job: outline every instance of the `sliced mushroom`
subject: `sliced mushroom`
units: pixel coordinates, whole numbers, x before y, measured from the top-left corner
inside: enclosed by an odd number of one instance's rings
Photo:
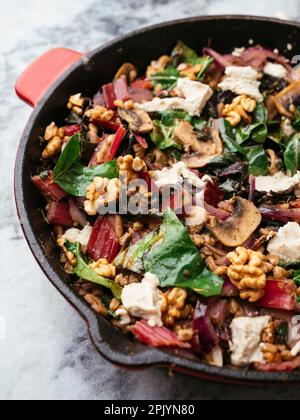
[[[225,222],[221,222],[216,218],[213,219],[211,223],[211,231],[222,244],[229,247],[235,247],[243,245],[246,242],[259,226],[262,220],[262,217],[258,209],[251,202],[240,197],[237,197],[235,201],[232,214]]]
[[[204,167],[210,163],[214,157],[215,156],[205,156],[201,153],[195,153],[197,154],[188,155],[184,156],[183,159],[184,163],[186,164],[188,168],[193,169],[199,169]]]
[[[294,118],[294,114],[290,112],[290,106],[295,103],[298,101],[296,100],[300,98],[300,80],[297,80],[290,85],[282,91],[277,95],[275,96],[274,101],[276,107],[279,113],[289,118]]]
[[[148,133],[152,131],[154,127],[153,122],[147,112],[144,111],[140,109],[127,110],[125,109],[119,109],[119,115],[121,119],[126,121],[129,125],[129,128],[134,132],[143,134]]]
[[[267,108],[269,121],[271,121],[275,119],[275,118],[278,114],[278,106],[276,106],[276,102],[275,97],[274,95],[269,95],[266,99],[265,103]]]
[[[114,80],[118,80],[120,77],[125,75],[129,83],[133,82],[137,77],[138,71],[137,73],[137,69],[133,64],[129,63],[124,63],[120,68],[116,74],[114,78]]]
[[[219,130],[215,128],[211,128],[211,138],[206,141],[199,141],[197,138],[197,153],[189,155],[184,155],[183,160],[189,168],[195,169],[197,168],[201,168],[205,166],[213,159],[217,157],[223,153],[223,144],[220,135]]]
[[[208,218],[208,214],[206,210],[202,207],[198,206],[193,206],[185,213],[187,213],[186,222],[187,226],[192,227],[197,227],[201,228],[199,229],[200,231],[206,222],[207,222]]]
[[[193,126],[189,123],[185,121],[181,121],[179,125],[175,128],[174,133],[174,138],[176,142],[190,147],[191,151],[196,153],[197,152],[202,152],[203,148],[203,147],[199,141],[196,133],[194,130]]]

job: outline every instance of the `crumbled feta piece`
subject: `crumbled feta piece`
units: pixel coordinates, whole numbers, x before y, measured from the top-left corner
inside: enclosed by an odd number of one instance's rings
[[[252,97],[258,101],[262,101],[263,97],[260,91],[259,92],[260,82],[256,79],[258,79],[258,72],[254,68],[250,67],[230,66],[226,68],[225,73],[226,76],[219,86],[223,91],[231,91],[238,95],[246,95]]]
[[[164,112],[168,110],[183,110],[185,106],[185,98],[173,97],[171,98],[155,98],[151,101],[149,102],[145,102],[141,104],[137,104],[137,108],[138,107],[143,110],[150,113],[157,112]]]
[[[184,162],[178,162],[171,167],[160,170],[150,172],[151,176],[158,188],[163,188],[165,189],[183,186],[189,187],[191,186],[195,188],[194,194],[195,198],[195,206],[204,209],[204,193],[206,182],[211,181],[211,179],[209,176],[205,176],[200,179],[197,175],[188,168]],[[193,224],[196,219],[200,221],[200,208],[197,215],[192,213],[190,222],[193,221],[190,226],[195,224]],[[201,218],[205,218],[205,214],[201,213]],[[199,223],[200,226],[203,223]]]
[[[150,172],[151,177],[154,181],[158,188],[169,187],[174,187],[179,185],[183,183],[182,170],[183,169],[177,165],[179,164],[176,164],[172,166],[172,167],[154,171]]]
[[[231,359],[233,365],[235,366],[242,367],[247,366],[252,363],[259,362],[263,363],[264,361],[263,353],[261,345],[261,336],[263,331],[268,325],[271,319],[269,316],[264,316],[260,317],[256,317],[252,318],[248,317],[235,318],[232,322],[231,326],[232,336],[232,341],[230,344],[230,351],[232,352]]]
[[[298,356],[300,352],[300,341],[292,348],[291,353],[291,355],[294,357]]]
[[[151,273],[146,273],[144,278],[141,283],[135,283],[124,287],[121,298],[123,306],[132,316],[148,320],[150,326],[161,326],[163,325],[161,317],[162,315],[161,311],[162,301],[160,292],[158,288],[160,283],[158,277]]]
[[[278,172],[273,176],[262,176],[256,177],[256,191],[270,193],[270,192],[279,193],[287,193],[292,191],[295,187],[299,185],[300,181],[300,171],[295,176],[291,177],[282,172]]]
[[[178,97],[166,98],[155,98],[151,101],[135,105],[138,107],[149,113],[154,112],[164,112],[168,110],[183,110],[194,116],[200,116],[209,99],[210,99],[213,94],[212,89],[207,85],[184,78],[179,78],[177,85]]]
[[[150,172],[150,174],[158,188],[167,187],[172,187],[180,185],[184,183],[184,180],[188,180],[190,184],[202,190],[205,188],[205,179],[201,179],[193,172],[188,169],[184,162],[179,162],[170,167],[159,170]]]
[[[288,73],[286,68],[283,65],[269,62],[265,67],[264,69],[264,73],[267,75],[272,76],[272,77],[281,79],[286,77]]]
[[[63,238],[64,239],[70,242],[75,243],[79,242],[82,246],[87,246],[92,232],[92,227],[90,226],[85,226],[84,230],[79,231],[81,230],[74,228],[72,228],[68,230],[64,233]]]
[[[236,66],[230,66],[225,69],[225,75],[229,77],[238,78],[256,81],[258,77],[258,72],[253,68],[249,66],[242,67]]]
[[[290,222],[281,228],[280,228],[276,236],[269,242],[268,247],[268,252],[273,255],[278,256],[282,262],[290,264],[300,262],[300,227],[298,223],[294,222]]]
[[[185,100],[185,106],[184,110],[186,110],[190,115],[200,116],[207,103],[212,96],[213,92],[209,85],[204,84],[196,81],[193,81],[187,78],[179,78],[177,85],[177,90],[184,96]]]

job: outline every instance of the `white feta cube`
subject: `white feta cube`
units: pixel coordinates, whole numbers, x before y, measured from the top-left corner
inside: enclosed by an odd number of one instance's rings
[[[228,66],[225,70],[225,75],[229,77],[245,79],[256,81],[258,77],[258,72],[253,68],[249,66],[244,67],[236,66]]]
[[[151,101],[142,103],[143,104],[137,104],[137,107],[145,111],[150,113],[157,112],[164,112],[168,110],[183,110],[185,107],[185,100],[182,98],[177,97],[173,97],[171,98],[155,98]]]
[[[290,222],[278,230],[277,236],[272,239],[271,240],[268,245],[268,252],[280,258],[281,262],[288,264],[300,262],[300,227],[298,223],[294,222]]]
[[[75,243],[79,243],[83,246],[87,246],[92,232],[92,227],[90,226],[86,226],[83,230],[79,231],[81,230],[74,228],[69,229],[64,233],[63,238],[64,239],[70,242]]]
[[[181,185],[185,182],[184,181],[197,188],[199,192],[203,191],[205,187],[207,181],[212,180],[208,177],[204,177],[201,179],[194,173],[188,168],[184,162],[178,162],[172,166],[164,169],[155,171],[151,171],[150,174],[158,188],[169,187],[173,187]]]
[[[157,276],[151,273],[146,273],[144,278],[141,283],[135,283],[124,287],[121,298],[123,306],[132,316],[148,320],[149,325],[153,327],[163,325],[161,317],[162,315],[161,311],[162,299],[158,288],[160,283]]]
[[[213,94],[212,89],[207,85],[185,78],[179,78],[176,89],[179,96],[170,98],[155,98],[151,101],[140,104],[136,104],[137,107],[149,113],[156,112],[164,112],[168,110],[183,110],[194,116],[200,116],[208,101]]]
[[[179,78],[177,85],[177,90],[184,96],[185,100],[185,109],[190,115],[200,116],[208,101],[212,97],[213,93],[212,89],[208,85],[195,81],[193,81],[187,78]]]
[[[257,362],[263,363],[264,361],[263,353],[261,343],[262,341],[261,336],[264,329],[269,325],[271,318],[268,316],[263,316],[261,317],[253,317],[255,318],[245,317],[235,318],[232,322],[231,326],[232,336],[232,342],[230,343],[231,359],[233,366],[244,367]]]
[[[264,69],[264,73],[267,75],[272,76],[272,77],[281,79],[286,77],[288,73],[286,68],[283,65],[269,62],[265,67]]]
[[[263,97],[259,89],[261,83],[257,80],[258,76],[258,72],[251,67],[230,66],[226,68],[225,73],[226,76],[219,86],[223,91],[230,91],[238,95],[245,95],[253,98],[259,102],[263,100]]]

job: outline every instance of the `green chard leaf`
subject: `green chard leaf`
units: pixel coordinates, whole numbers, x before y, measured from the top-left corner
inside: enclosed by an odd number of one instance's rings
[[[157,275],[160,280],[161,287],[170,287],[174,286],[187,289],[192,290],[201,295],[209,297],[210,296],[220,295],[223,285],[223,280],[208,270],[197,249],[191,239],[186,229],[171,209],[167,209],[164,214],[164,219],[162,224],[158,233],[150,234],[146,236],[143,240],[131,247],[121,255],[113,262],[118,266],[124,269],[128,269],[142,274],[146,272],[150,272]]]
[[[193,119],[192,117],[191,124],[193,125],[194,129],[198,131],[203,133],[204,131],[207,127],[208,126],[208,122],[207,121],[203,119],[198,117],[194,117]]]
[[[175,128],[177,124],[175,125],[165,125],[160,121],[155,119],[154,124],[154,128],[151,134],[151,139],[160,150],[165,150],[170,148],[174,148],[181,149],[181,146],[177,143],[175,142],[173,134]]]
[[[201,64],[202,68],[198,75],[198,80],[202,80],[205,74],[213,62],[213,58],[208,56],[199,57],[196,52],[181,41],[179,41],[174,49],[172,53],[172,64],[176,67],[182,63],[190,64],[195,67],[197,64]]]
[[[168,67],[168,68],[151,76],[150,80],[153,82],[154,86],[161,85],[163,89],[168,90],[172,90],[176,86],[177,82],[180,77],[180,72],[174,67]]]
[[[268,123],[268,139],[272,140],[273,142],[279,144],[277,145],[281,145],[281,144],[284,139],[284,134],[281,128],[281,124],[277,121],[275,122]]]
[[[239,155],[245,156],[245,152],[243,147],[237,143],[232,126],[231,125],[227,120],[223,119],[219,119],[219,124],[220,132],[223,142],[224,142],[224,146],[227,152],[241,154]]]
[[[294,270],[293,275],[293,279],[295,283],[299,288],[300,286],[300,269],[296,269],[298,270]]]
[[[269,161],[265,150],[264,150],[263,146],[255,146],[253,147],[245,148],[245,150],[247,157],[249,168],[249,174],[256,176],[261,176],[268,175],[269,171]]]
[[[194,117],[183,111],[179,111],[169,110],[160,114],[160,120],[154,120],[154,128],[151,134],[151,139],[160,150],[172,149],[182,150],[182,146],[175,141],[174,136],[174,131],[176,127],[180,124],[180,121],[186,121],[190,123],[199,134],[203,133],[207,126],[207,122],[200,118]]]
[[[239,145],[242,145],[249,140],[251,135],[252,129],[250,125],[249,125],[245,127],[244,128],[242,124],[236,128],[235,132],[235,136],[236,140]]]
[[[54,171],[55,181],[64,191],[73,196],[81,197],[85,196],[87,188],[93,181],[95,177],[105,177],[109,179],[117,178],[119,174],[116,160],[91,168],[84,166],[80,163],[80,139],[79,135],[75,135],[70,140],[59,159]]]
[[[135,273],[144,274],[144,265],[143,260],[144,256],[149,249],[153,246],[157,239],[157,235],[155,232],[151,232],[142,239],[142,240],[131,246],[126,250],[118,254],[114,261],[114,263],[116,266],[125,270],[129,270]]]
[[[54,170],[54,177],[55,181],[67,171],[68,171],[73,164],[79,160],[80,154],[80,138],[79,134],[75,134],[70,140],[66,146],[59,159]]]
[[[294,175],[299,169],[300,171],[300,139],[298,134],[295,134],[290,141],[287,146],[284,155],[284,162],[287,170],[291,171]]]
[[[175,66],[177,66],[181,63],[185,63],[194,65],[197,61],[198,59],[198,55],[194,50],[189,47],[183,42],[182,41],[178,41],[172,53],[172,59]]]
[[[203,80],[204,77],[206,73],[214,61],[215,60],[211,57],[208,56],[204,56],[200,58],[199,57],[198,61],[201,65],[202,63],[202,68],[198,75],[198,78],[200,81]]]
[[[253,114],[253,123],[246,126],[240,125],[235,131],[236,136],[236,140],[239,145],[243,144],[249,140],[253,141],[257,143],[264,143],[268,136],[267,115],[267,111],[263,103],[258,103],[255,110]]]
[[[173,126],[175,128],[177,124],[181,121],[185,121],[190,123],[197,131],[202,131],[207,127],[208,123],[207,121],[199,117],[194,117],[185,111],[175,110],[168,110],[160,114],[160,120],[162,124],[169,127]]]
[[[201,64],[202,68],[198,75],[198,79],[202,80],[205,74],[213,62],[212,58],[208,56],[199,57],[197,53],[192,49],[185,44],[183,42],[179,41],[173,51],[170,65],[166,69],[151,76],[151,80],[155,86],[161,85],[163,89],[168,90],[172,90],[176,85],[179,78],[181,77],[180,72],[177,68],[179,64],[184,63],[194,66]]]
[[[287,344],[289,336],[289,323],[286,321],[282,321],[276,329],[276,335],[277,341],[281,344]]]
[[[72,196],[80,197],[84,197],[86,193],[87,188],[93,181],[95,177],[102,177],[110,179],[118,178],[119,174],[116,160],[100,165],[90,168],[84,166],[79,163],[73,164],[71,168],[56,180],[56,183],[60,185],[62,189]]]
[[[82,256],[81,247],[80,243],[77,244],[66,241],[65,244],[66,249],[71,252],[76,256],[77,260],[77,265],[74,267],[73,274],[75,274],[80,278],[86,280],[104,287],[110,289],[113,294],[115,298],[120,299],[121,295],[121,288],[118,284],[111,280],[98,275],[91,269]]]
[[[263,175],[267,175],[269,170],[269,163],[267,155],[264,149],[263,145],[261,145],[250,147],[243,147],[239,142],[239,136],[237,142],[236,136],[229,122],[223,119],[220,119],[220,131],[222,139],[223,140],[225,149],[232,154],[238,154],[242,156],[248,163],[249,167],[249,174],[256,176]],[[263,116],[263,112],[261,112],[260,118],[264,118]]]
[[[263,102],[259,102],[261,103],[258,103],[253,114],[253,120],[254,124],[267,124],[268,117],[268,113],[266,108]]]
[[[259,143],[264,143],[267,138],[268,134],[268,130],[266,125],[264,124],[260,124],[253,128],[251,135],[251,138],[254,142]]]
[[[175,286],[189,289],[204,296],[212,296],[220,294],[223,286],[223,280],[209,271],[206,266],[183,224],[179,220],[174,212],[169,208],[164,214],[164,220],[160,230],[160,241],[145,255],[144,260],[145,270],[157,275],[160,280],[161,287],[170,287]]]
[[[178,120],[186,121],[191,123],[193,119],[194,118],[187,113],[188,112],[177,110],[168,110],[166,111],[161,113],[160,115],[161,123],[166,126],[174,126],[176,125]]]

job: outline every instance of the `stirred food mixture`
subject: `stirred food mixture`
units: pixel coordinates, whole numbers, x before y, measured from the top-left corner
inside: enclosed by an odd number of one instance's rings
[[[145,75],[140,74],[133,64],[126,63],[120,68],[112,82],[105,85],[90,99],[81,92],[66,100],[67,119],[49,124],[42,138],[41,171],[31,179],[46,198],[46,220],[52,227],[62,264],[77,292],[99,314],[111,320],[112,324],[144,343],[154,347],[179,348],[192,352],[200,360],[219,367],[228,365],[265,371],[288,371],[300,368],[300,337],[297,327],[297,315],[300,311],[300,102],[300,75],[282,55],[259,46],[237,49],[231,54],[223,55],[207,47],[200,56],[180,41],[169,56],[165,55],[150,63]]]

